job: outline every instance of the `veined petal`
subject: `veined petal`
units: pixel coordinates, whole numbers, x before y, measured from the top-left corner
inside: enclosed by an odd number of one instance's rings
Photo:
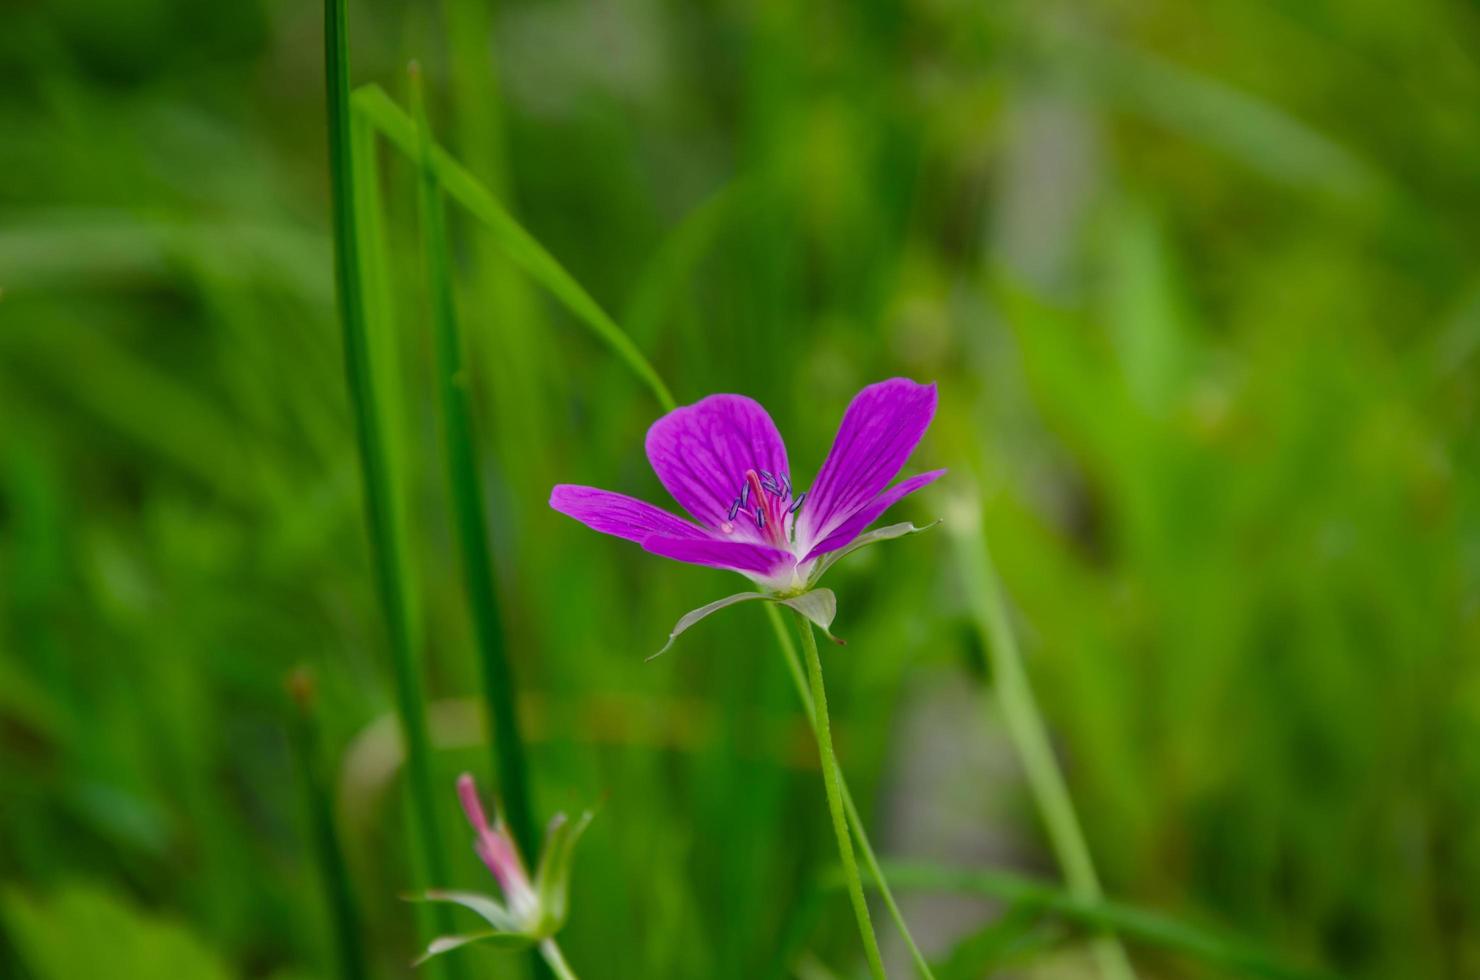
[[[742,492],[746,470],[789,476],[786,448],[771,418],[759,403],[742,395],[718,394],[667,413],[650,427],[646,439],[646,452],[655,473],[674,499],[700,523],[716,530],[727,524],[734,524],[733,536],[739,541],[760,541],[763,535],[749,520],[729,520],[732,504]]]
[[[929,484],[944,474],[947,470],[941,469],[910,477],[880,494],[864,506],[856,510],[823,539],[812,546],[805,556],[803,562],[809,561],[822,554],[846,547],[890,507],[905,496]]]
[[[900,471],[933,419],[937,401],[935,384],[922,385],[905,378],[894,378],[865,387],[853,400],[846,411],[831,450],[809,492],[797,522],[796,538],[800,550],[817,553],[821,542],[830,539],[863,508],[870,506]]]
[[[654,505],[622,494],[590,487],[573,485],[557,485],[552,490],[549,502],[553,509],[575,519],[597,531],[640,543],[646,538],[655,534],[670,538],[707,538],[708,534],[702,529]]]
[[[641,541],[643,548],[652,553],[689,563],[737,571],[750,576],[765,579],[778,579],[790,572],[796,563],[794,555],[787,551],[765,545],[709,538],[701,539],[684,539],[653,535]]]

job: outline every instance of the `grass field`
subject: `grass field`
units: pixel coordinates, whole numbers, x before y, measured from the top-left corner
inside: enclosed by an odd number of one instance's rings
[[[582,527],[548,506],[554,484],[605,486],[676,510],[646,462],[644,434],[669,407],[732,391],[763,402],[786,438],[797,491],[809,486],[856,391],[896,375],[938,385],[936,417],[904,472],[949,471],[881,520],[942,525],[851,554],[828,573],[842,646],[819,644],[834,748],[859,818],[921,954],[913,956],[853,834],[886,973],[940,978],[1468,978],[1480,975],[1480,12],[1456,2],[849,3],[445,0],[432,4],[45,0],[7,8],[0,39],[0,975],[22,980],[401,977],[437,931],[475,929],[475,916],[403,899],[429,886],[499,892],[470,846],[454,783],[465,770],[499,798],[527,855],[552,814],[596,813],[575,854],[561,947],[573,973],[588,978],[843,978],[869,975],[855,909],[807,707],[816,692],[789,611],[754,601],[715,613],[650,662],[684,612],[749,587],[731,572],[685,567]],[[536,956],[474,945],[418,969],[437,978],[549,976]]]

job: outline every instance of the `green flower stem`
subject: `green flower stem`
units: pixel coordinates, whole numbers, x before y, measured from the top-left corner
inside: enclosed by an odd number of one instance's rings
[[[579,980],[565,959],[555,939],[551,937],[542,941],[539,945],[539,949],[550,969],[559,980]]]
[[[366,316],[367,292],[361,275],[360,238],[355,212],[356,186],[351,156],[348,51],[346,0],[325,0],[325,63],[337,294],[344,340],[346,370],[356,422],[369,537],[377,591],[389,634],[397,713],[406,749],[406,769],[417,864],[421,878],[439,882],[450,881],[440,838],[423,692],[411,634],[409,573],[396,521],[396,492],[374,370]],[[453,932],[450,911],[442,907],[432,912],[438,932]],[[447,975],[461,975],[456,965],[447,965]]]
[[[1065,877],[1071,895],[1084,902],[1102,901],[1102,889],[1063,776],[1053,752],[1045,724],[1038,710],[1007,614],[1006,605],[977,514],[967,512],[949,523],[957,546],[959,560],[972,613],[990,658],[995,688],[1005,724],[1016,747],[1056,857]],[[1093,940],[1092,951],[1100,971],[1107,980],[1134,980],[1135,974],[1118,936],[1104,933]]]
[[[796,616],[802,640],[810,683],[811,699],[815,707],[813,723],[824,779],[825,788],[843,869],[872,975],[878,980],[886,976],[855,859],[842,798],[842,779],[834,753],[821,664],[811,622],[798,612]]]
[[[869,840],[865,825],[852,797],[844,777],[839,770],[838,782],[847,816],[865,863],[893,921],[907,945],[919,975],[926,980],[935,980],[930,966],[911,933]],[[786,628],[780,611],[775,604],[765,603],[766,610],[809,722],[815,727],[817,719],[815,706],[800,659],[790,634]]]

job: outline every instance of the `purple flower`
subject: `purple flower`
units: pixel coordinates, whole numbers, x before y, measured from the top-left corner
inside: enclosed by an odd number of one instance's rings
[[[795,491],[785,446],[767,411],[751,398],[730,394],[714,395],[668,413],[652,425],[646,437],[647,456],[662,484],[694,520],[685,520],[651,504],[617,493],[584,486],[558,485],[551,491],[550,506],[598,531],[640,543],[649,552],[685,562],[741,572],[765,591],[745,597],[791,598],[806,594],[833,560],[857,546],[918,529],[900,524],[861,539],[864,530],[901,498],[939,478],[945,470],[933,470],[891,485],[933,419],[937,401],[936,387],[896,378],[864,387],[848,406],[830,453],[809,488]]]

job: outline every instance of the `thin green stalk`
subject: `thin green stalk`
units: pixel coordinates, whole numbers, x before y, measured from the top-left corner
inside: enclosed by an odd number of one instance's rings
[[[325,58],[329,127],[329,151],[333,205],[336,283],[344,341],[347,377],[356,421],[369,537],[378,595],[389,633],[397,713],[406,746],[406,764],[413,836],[417,847],[417,865],[426,877],[441,884],[449,881],[439,833],[423,692],[410,632],[408,571],[395,525],[395,489],[382,427],[365,313],[365,291],[361,276],[349,127],[349,66],[345,0],[325,0]],[[434,909],[437,931],[451,933],[452,925],[449,909]],[[455,966],[444,967],[451,976],[461,973]]]
[[[351,165],[354,176],[355,229],[369,362],[374,373],[375,400],[388,473],[405,473],[406,421],[404,383],[400,369],[400,339],[396,322],[376,146],[376,132],[366,121],[350,113]],[[421,636],[421,606],[415,588],[408,589],[404,597],[409,635],[415,640]],[[399,498],[392,508],[393,532],[403,553],[410,553],[406,509]]]
[[[525,854],[538,854],[525,744],[518,723],[514,672],[507,655],[497,583],[489,548],[489,530],[484,511],[484,493],[474,446],[468,375],[464,367],[462,343],[457,317],[447,228],[441,189],[430,160],[432,140],[419,67],[413,63],[410,71],[413,111],[419,135],[418,182],[423,249],[434,324],[437,371],[449,495],[466,599],[473,625],[494,770],[498,782],[501,807],[515,841]],[[530,954],[535,977],[548,976],[537,954]]]
[[[848,881],[849,893],[872,975],[878,980],[886,976],[854,855],[848,827],[848,820],[842,801],[841,774],[835,757],[820,659],[811,622],[799,613],[796,617],[801,635],[809,677],[811,698],[815,707],[814,728],[822,768],[827,799],[843,869]]]
[[[1082,901],[1097,902],[1104,898],[1100,882],[1024,668],[1002,594],[977,514],[963,514],[961,519],[950,522],[971,610],[991,661],[994,686],[1005,723],[1019,755],[1054,852],[1071,894]],[[1097,936],[1091,946],[1102,976],[1110,980],[1134,980],[1135,974],[1119,938],[1112,934]]]
[[[432,165],[445,193],[486,226],[507,256],[546,289],[616,353],[650,389],[666,412],[677,406],[670,391],[636,345],[561,264],[513,218],[494,195],[442,147],[432,143],[430,156]],[[395,146],[414,161],[421,158],[415,122],[379,86],[365,85],[356,90],[353,106]]]
[[[468,377],[463,365],[462,340],[458,326],[444,209],[440,187],[430,163],[431,138],[421,91],[419,71],[412,67],[413,104],[420,134],[420,203],[423,243],[436,338],[436,353],[449,491],[466,595],[478,648],[484,701],[491,728],[491,741],[502,806],[515,839],[526,854],[538,853],[525,749],[517,721],[514,673],[507,655],[497,585],[489,547],[489,530],[484,511],[484,494],[473,443]]]
[[[892,919],[908,947],[919,976],[928,980],[935,980],[928,962],[913,937],[891,889],[868,837],[866,828],[841,771],[838,775],[842,798],[853,833],[868,869]],[[766,611],[781,648],[796,690],[809,722],[815,728],[817,721],[815,705],[797,652],[779,609],[774,603],[764,603]]]
[[[335,828],[330,781],[324,771],[313,679],[307,671],[299,669],[289,679],[288,688],[297,708],[290,723],[291,742],[299,763],[300,781],[313,842],[313,851],[323,886],[336,947],[339,973],[345,980],[362,980],[369,976],[365,943],[347,865]]]
[[[555,939],[551,937],[541,942],[538,949],[551,970],[559,980],[579,980],[565,959]]]

